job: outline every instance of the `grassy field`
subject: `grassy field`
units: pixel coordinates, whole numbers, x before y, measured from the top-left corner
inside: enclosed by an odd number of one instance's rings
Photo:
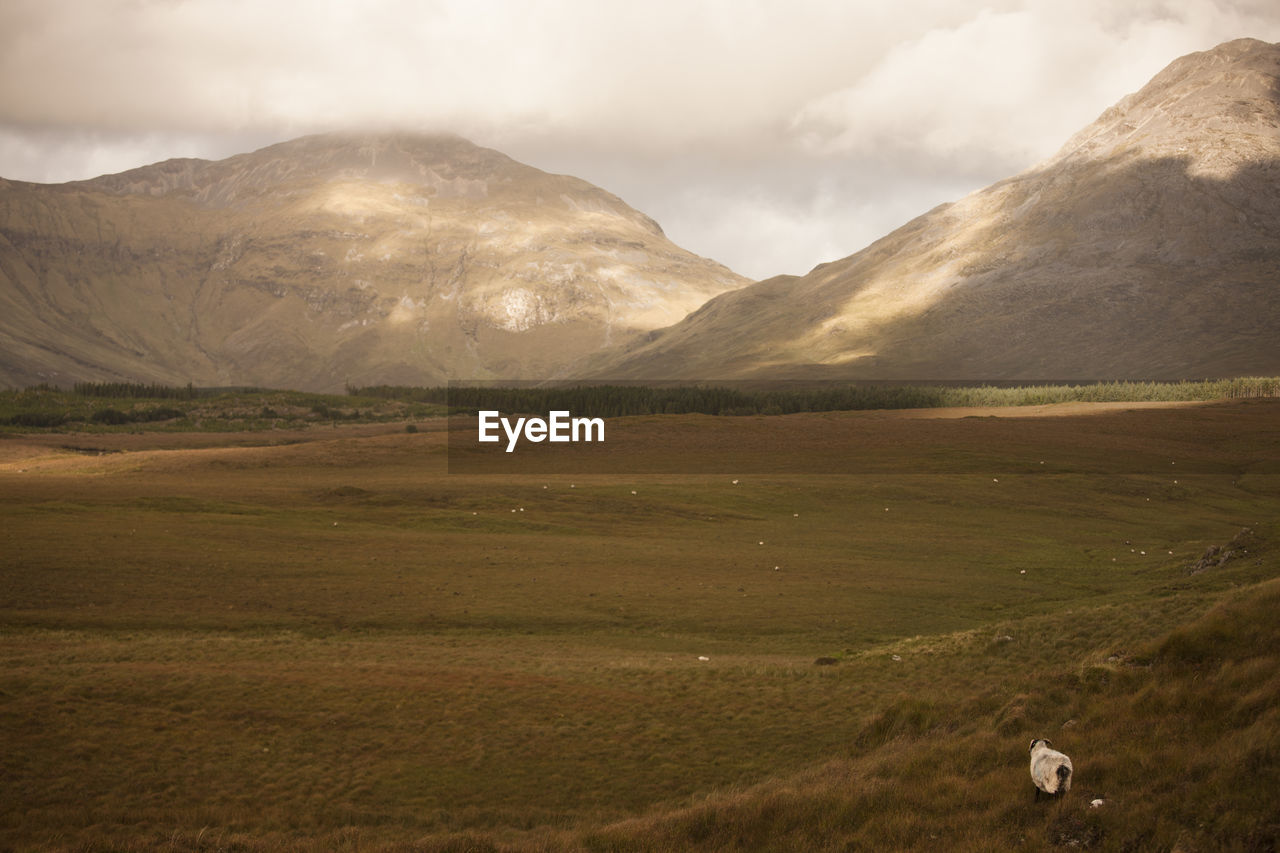
[[[448,474],[442,424],[328,422],[252,432],[7,432],[0,436],[0,850],[925,850],[929,849],[1274,850],[1280,842],[1280,628],[1280,400],[1018,417],[921,418],[881,412],[714,419],[688,414],[611,421],[634,460],[677,474],[536,474],[512,459],[488,473]],[[1026,746],[1041,735],[1074,757],[1076,785],[1062,801],[1033,803]],[[705,439],[693,448],[670,439],[693,431]]]

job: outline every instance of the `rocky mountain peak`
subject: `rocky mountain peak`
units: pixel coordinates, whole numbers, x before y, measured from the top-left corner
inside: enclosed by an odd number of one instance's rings
[[[1280,45],[1247,38],[1231,41],[1207,51],[1194,53],[1174,61],[1137,92],[1122,99],[1067,142],[1048,163],[1067,164],[1084,159],[1132,159],[1140,157],[1173,157],[1197,162],[1202,171],[1226,172],[1244,162],[1280,155]]]

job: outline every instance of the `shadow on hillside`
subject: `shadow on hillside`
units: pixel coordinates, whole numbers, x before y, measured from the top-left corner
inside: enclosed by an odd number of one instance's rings
[[[990,223],[966,236],[966,245],[984,248],[959,262],[960,277],[936,299],[837,344],[846,351],[872,350],[875,354],[841,363],[794,365],[796,376],[833,379],[1036,379],[1054,375],[1100,379],[1186,379],[1280,373],[1280,241],[1280,159],[1246,163],[1220,176],[1204,173],[1204,165],[1215,166],[1211,152],[1198,161],[1189,156],[1066,163],[1011,178],[989,188],[1008,196]],[[854,296],[894,260],[944,249],[945,235],[975,224],[958,218],[955,204],[931,211],[846,261],[847,271],[833,285]],[[896,234],[903,242],[886,254]]]

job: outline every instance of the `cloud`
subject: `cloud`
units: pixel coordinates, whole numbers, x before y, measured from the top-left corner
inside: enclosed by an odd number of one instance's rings
[[[511,123],[645,147],[670,147],[694,140],[723,139],[777,122],[807,98],[823,91],[832,75],[866,67],[882,44],[891,44],[913,31],[912,19],[875,4],[658,0],[642,4],[549,0],[535,4],[490,0],[370,0],[362,4],[236,0],[149,2],[126,0],[10,0],[0,18],[0,109],[5,120],[22,124],[203,131],[266,125],[297,127],[357,123],[487,126]],[[916,0],[931,18],[955,19],[949,4]]]
[[[1123,95],[1135,90],[1176,57],[1258,29],[1277,35],[1275,15],[1268,21],[1208,0],[1194,0],[1167,8],[1159,4],[1117,4],[1104,0],[1088,0],[1067,4],[1034,0],[1003,12],[984,8],[958,26],[934,28],[892,47],[876,65],[845,87],[827,93],[802,106],[790,124],[804,150],[823,155],[864,156],[891,149],[922,159],[963,163],[995,159],[1027,165],[1046,156]]]

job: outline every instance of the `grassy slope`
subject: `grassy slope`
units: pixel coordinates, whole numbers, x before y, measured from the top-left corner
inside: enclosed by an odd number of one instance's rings
[[[1280,602],[1280,585],[1275,580],[1242,590],[1202,615],[1183,614],[1187,624],[1151,639],[1130,613],[1109,608],[1020,623],[1012,630],[1033,634],[1033,668],[979,694],[947,689],[946,667],[972,668],[1002,651],[976,643],[937,652],[938,686],[905,694],[868,720],[844,755],[789,776],[735,792],[722,792],[682,809],[620,823],[587,836],[594,849],[882,850],[887,849],[1038,850],[1056,846],[1117,850],[1273,850],[1280,838],[1273,797],[1280,788],[1280,654],[1280,632],[1273,617]],[[1075,757],[1076,783],[1068,797],[1054,803],[1034,803],[1018,746],[1046,733]],[[1063,646],[1080,648],[1081,633],[1091,644],[1106,636],[1117,650],[1103,659],[1093,650],[1079,654],[1080,666],[1063,666]]]
[[[877,458],[878,473],[725,475],[447,476],[441,435],[327,429],[279,446],[148,450],[148,436],[94,436],[130,452],[90,457],[18,437],[1,442],[0,726],[6,734],[0,844],[21,849],[293,849],[376,848],[796,849],[1015,848],[1074,841],[1107,849],[1269,849],[1278,836],[1264,790],[1274,791],[1279,681],[1273,633],[1279,498],[1275,403],[1255,403],[1065,420],[914,422],[872,417],[858,427],[859,455]],[[1077,760],[1077,786],[1063,803],[1033,805],[1024,752],[1031,736],[1048,736]],[[1248,525],[1248,554],[1191,577],[1185,567]],[[680,419],[644,419],[656,455]],[[795,415],[796,430],[846,429],[841,418]],[[772,420],[741,419],[735,429],[769,431]],[[1051,470],[1026,472],[1036,456]]]

